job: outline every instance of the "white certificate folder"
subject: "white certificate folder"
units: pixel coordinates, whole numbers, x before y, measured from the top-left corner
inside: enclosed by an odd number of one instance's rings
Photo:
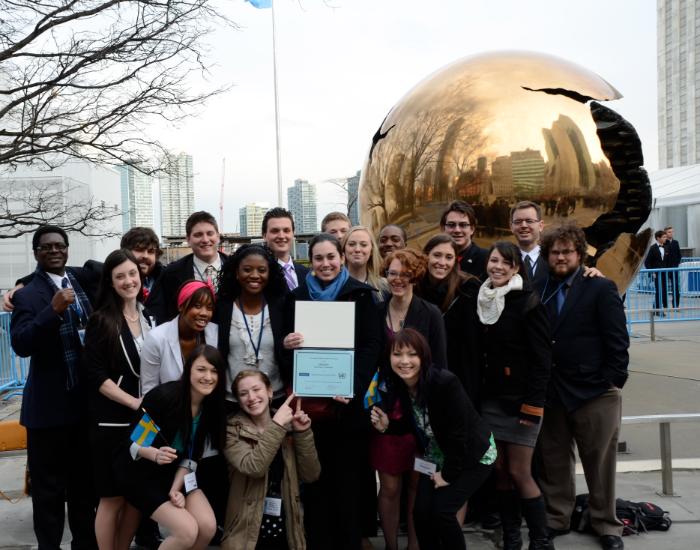
[[[296,301],[295,306],[295,326],[294,331],[302,334],[304,339],[302,348],[354,349],[355,311],[355,302]]]
[[[337,396],[352,397],[354,392],[354,352],[355,306],[354,302],[297,301],[295,305],[295,332],[302,333],[304,340],[302,346],[294,352],[293,389],[298,396],[329,397]]]

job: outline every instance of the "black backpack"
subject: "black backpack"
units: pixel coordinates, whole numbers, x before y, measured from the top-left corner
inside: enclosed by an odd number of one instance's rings
[[[669,513],[653,503],[647,502],[634,502],[618,498],[616,502],[616,515],[623,524],[623,536],[645,532],[652,530],[668,531],[672,523]],[[588,494],[577,495],[574,509],[571,520],[571,529],[580,532],[591,532],[590,515],[588,507]]]
[[[616,501],[616,515],[624,525],[623,535],[636,534],[653,530],[667,531],[670,527],[672,523],[669,513],[653,503],[647,502],[633,502],[618,498]]]

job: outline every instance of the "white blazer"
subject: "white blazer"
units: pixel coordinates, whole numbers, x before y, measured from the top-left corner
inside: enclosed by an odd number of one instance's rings
[[[140,376],[141,392],[144,396],[148,391],[161,384],[181,379],[184,368],[179,340],[178,317],[160,325],[150,331],[145,338],[140,358]],[[209,322],[203,331],[206,344],[218,347],[218,325]]]

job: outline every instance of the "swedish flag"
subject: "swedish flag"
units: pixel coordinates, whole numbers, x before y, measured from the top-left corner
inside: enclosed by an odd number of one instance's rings
[[[144,414],[132,432],[130,438],[133,442],[140,446],[145,447],[150,446],[158,434],[160,429],[144,410]]]
[[[372,378],[367,391],[364,397],[364,408],[368,409],[382,400],[381,396],[379,392],[379,370],[377,370]]]

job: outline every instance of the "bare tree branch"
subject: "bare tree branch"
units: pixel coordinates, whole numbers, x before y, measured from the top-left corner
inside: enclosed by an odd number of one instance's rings
[[[146,125],[154,120],[179,121],[208,99],[226,88],[207,87],[206,39],[215,24],[235,25],[215,9],[211,0],[0,0],[0,168],[36,163],[45,168],[55,167],[72,158],[117,165],[130,162],[162,157],[165,151],[163,146],[144,132]]]

